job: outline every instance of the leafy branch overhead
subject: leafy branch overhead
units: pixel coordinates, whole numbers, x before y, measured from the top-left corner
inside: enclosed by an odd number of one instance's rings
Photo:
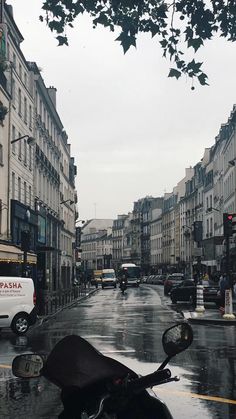
[[[223,37],[232,42],[236,41],[236,0],[172,0],[168,1],[162,0],[65,0],[44,0],[42,8],[44,12],[40,20],[45,21],[51,30],[56,33],[59,45],[69,44],[66,32],[67,27],[73,27],[74,19],[85,12],[92,18],[94,28],[99,24],[113,31],[118,28],[120,33],[116,40],[120,42],[125,53],[132,46],[136,46],[137,35],[142,32],[150,33],[152,37],[156,36],[163,51],[163,56],[169,58],[172,64],[168,75],[177,79],[185,74],[192,79],[197,79],[202,86],[207,84],[207,75],[202,71],[202,62],[197,62],[194,58],[188,59],[189,51],[194,55],[204,45],[204,41],[212,39],[216,35]]]

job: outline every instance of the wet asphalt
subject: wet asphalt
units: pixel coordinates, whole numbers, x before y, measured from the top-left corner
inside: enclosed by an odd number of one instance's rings
[[[15,355],[27,352],[36,352],[48,354],[60,339],[69,334],[79,334],[103,353],[120,361],[136,372],[143,375],[153,372],[165,358],[161,341],[164,330],[182,319],[177,306],[172,306],[168,297],[163,297],[163,287],[142,284],[139,288],[129,288],[123,297],[118,288],[100,289],[88,298],[63,311],[40,326],[30,330],[26,336],[20,338],[6,330],[2,331],[0,338],[0,418],[8,419],[35,418],[56,418],[61,409],[59,389],[44,378],[30,380],[23,380],[13,377],[10,366]],[[180,381],[155,387],[154,391],[166,402],[174,418],[178,419],[193,418],[236,419],[236,327],[219,325],[193,325],[194,341],[189,349],[173,358],[169,364],[172,375],[180,375]]]

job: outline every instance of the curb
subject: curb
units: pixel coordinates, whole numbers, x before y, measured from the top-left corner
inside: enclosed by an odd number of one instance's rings
[[[189,322],[189,323],[202,324],[206,324],[225,325],[229,325],[236,326],[236,319],[231,320],[219,319],[202,318],[198,317],[199,318],[186,317],[183,311],[181,313],[185,320]]]
[[[30,328],[30,331],[32,331],[36,329],[42,325],[44,323],[48,321],[64,310],[69,308],[81,301],[85,299],[90,297],[93,294],[99,290],[95,289],[82,296],[77,298],[77,299],[70,303],[65,306],[62,307],[53,313],[51,314],[40,317],[39,317],[37,322],[34,326]]]

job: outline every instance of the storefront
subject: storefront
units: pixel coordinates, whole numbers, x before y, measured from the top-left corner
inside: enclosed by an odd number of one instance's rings
[[[0,243],[0,276],[21,276],[22,272],[23,257],[23,253],[20,248],[14,245],[4,243]],[[27,266],[28,276],[33,278],[35,281],[36,275],[37,255],[31,252],[27,254]]]

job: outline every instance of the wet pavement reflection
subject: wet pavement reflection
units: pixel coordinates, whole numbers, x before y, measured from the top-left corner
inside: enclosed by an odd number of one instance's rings
[[[143,285],[138,289],[129,288],[124,297],[119,290],[109,289],[100,290],[89,298],[62,312],[54,319],[48,321],[41,326],[32,330],[24,337],[17,337],[9,331],[3,331],[0,340],[0,417],[8,419],[23,418],[56,418],[61,408],[58,388],[41,377],[30,381],[13,378],[9,367],[15,355],[27,352],[48,353],[61,338],[69,334],[78,334],[85,338],[101,352],[118,360],[140,374],[152,373],[165,358],[161,342],[161,337],[164,330],[182,319],[181,315],[172,310],[170,304],[166,304],[162,298],[163,288]],[[236,328],[232,326],[216,326],[194,325],[194,342],[188,350],[172,359],[169,365],[173,375],[179,375],[181,379],[179,383],[170,383],[153,389],[165,401],[176,419],[190,419],[200,416],[204,418],[235,419],[236,415],[235,379],[236,367]],[[233,402],[226,402],[228,398]]]

